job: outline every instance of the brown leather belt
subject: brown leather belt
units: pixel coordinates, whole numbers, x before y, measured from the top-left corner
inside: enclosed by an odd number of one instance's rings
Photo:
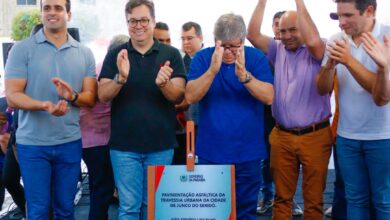
[[[330,124],[329,120],[325,120],[327,121],[324,121],[310,125],[306,127],[300,128],[286,128],[282,126],[277,124],[275,125],[278,129],[298,136],[306,134],[328,127]]]

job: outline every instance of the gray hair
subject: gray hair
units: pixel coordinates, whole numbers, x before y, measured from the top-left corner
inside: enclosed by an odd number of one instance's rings
[[[233,13],[228,13],[230,14],[225,14],[219,17],[215,24],[214,29],[214,34],[215,40],[228,41],[233,40],[238,38],[244,42],[246,37],[246,26],[243,18],[241,15],[237,15]]]
[[[129,41],[130,39],[130,37],[126,35],[121,34],[119,35],[114,36],[110,42],[108,49],[108,51],[112,50]]]

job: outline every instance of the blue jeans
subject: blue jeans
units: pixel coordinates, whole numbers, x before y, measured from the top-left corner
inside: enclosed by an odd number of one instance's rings
[[[74,200],[77,189],[77,184],[80,174],[80,166],[82,151],[82,147],[81,138],[79,140],[59,145],[45,146],[25,145],[17,144],[17,150],[20,168],[23,180],[27,205],[27,219],[34,220],[49,219],[49,213],[50,201],[52,206],[54,219],[59,219],[74,220]]]
[[[172,149],[162,151],[150,153],[139,153],[126,151],[110,150],[111,160],[113,168],[115,183],[117,187],[119,197],[118,220],[136,220],[140,219],[147,220],[147,167],[150,165],[167,165],[171,164],[174,150]]]
[[[334,193],[333,197],[332,212],[332,219],[335,220],[345,220],[347,219],[347,215],[346,211],[347,209],[347,202],[345,196],[345,188],[343,179],[340,172],[340,168],[338,160],[337,152],[337,148],[335,144],[333,147],[333,155],[335,171]]]
[[[390,147],[390,139],[365,141],[361,140],[353,140],[337,136],[337,155],[341,173],[344,180],[346,193],[347,205],[347,217],[351,220],[364,220],[371,219],[370,212],[370,199],[375,209],[377,219],[386,220],[390,220]]]
[[[258,193],[260,189],[261,181],[261,171],[259,168],[261,161],[252,161],[238,164],[234,164],[235,166],[235,173],[236,195],[236,201],[237,219],[242,220],[256,220],[256,210],[258,198]],[[199,157],[198,160],[198,164],[217,164]]]
[[[83,148],[83,159],[88,169],[89,180],[90,202],[89,215],[88,220],[108,220],[108,210],[112,200],[115,186],[113,174],[110,157],[110,152],[109,148],[106,144],[105,146],[99,146],[88,148]]]

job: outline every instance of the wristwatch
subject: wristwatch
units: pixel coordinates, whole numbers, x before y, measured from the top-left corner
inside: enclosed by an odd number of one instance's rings
[[[240,80],[241,83],[244,84],[245,84],[251,81],[252,79],[252,77],[250,73],[248,72],[247,71],[246,76],[244,80]]]
[[[126,79],[122,80],[119,79],[119,73],[117,73],[114,78],[114,80],[117,84],[124,85],[125,84],[127,80]]]
[[[75,104],[76,100],[77,101],[79,94],[75,91],[73,89],[74,98],[71,100],[68,101],[72,104]]]

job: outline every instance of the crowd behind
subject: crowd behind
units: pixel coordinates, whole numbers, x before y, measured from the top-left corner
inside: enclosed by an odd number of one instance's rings
[[[390,27],[375,20],[376,0],[334,0],[338,10],[330,13],[330,19],[338,20],[341,31],[328,39],[321,38],[315,25],[303,0],[295,0],[297,10],[275,12],[272,25],[275,36],[267,36],[261,31],[267,0],[258,0],[247,27],[241,15],[230,13],[221,15],[215,23],[214,32],[215,46],[204,48],[202,30],[198,23],[190,21],[182,25],[181,39],[183,55],[171,43],[168,24],[156,21],[154,3],[149,0],[129,0],[124,9],[129,35],[118,35],[112,39],[103,62],[96,64],[91,50],[78,42],[78,36],[66,27],[71,17],[71,0],[41,0],[42,24],[34,29],[30,37],[17,43],[10,49],[5,68],[5,99],[0,101],[2,169],[0,186],[6,188],[27,220],[44,219],[74,219],[74,200],[80,175],[80,163],[83,159],[88,168],[90,197],[89,220],[108,219],[108,209],[115,196],[119,200],[118,220],[147,219],[147,167],[151,165],[185,164],[185,123],[194,120],[196,132],[196,155],[198,164],[233,164],[235,168],[236,215],[239,220],[256,219],[256,214],[272,213],[272,219],[281,220],[292,219],[292,215],[303,215],[304,220],[322,220],[324,215],[323,198],[330,156],[333,148],[336,176],[333,204],[326,214],[337,220],[390,220],[390,83],[389,78],[390,56]],[[302,173],[303,210],[293,199],[300,173]],[[336,99],[336,108],[332,122],[330,98],[333,92]],[[253,46],[243,46],[246,38]],[[0,200],[4,200],[4,194],[0,194]]]

